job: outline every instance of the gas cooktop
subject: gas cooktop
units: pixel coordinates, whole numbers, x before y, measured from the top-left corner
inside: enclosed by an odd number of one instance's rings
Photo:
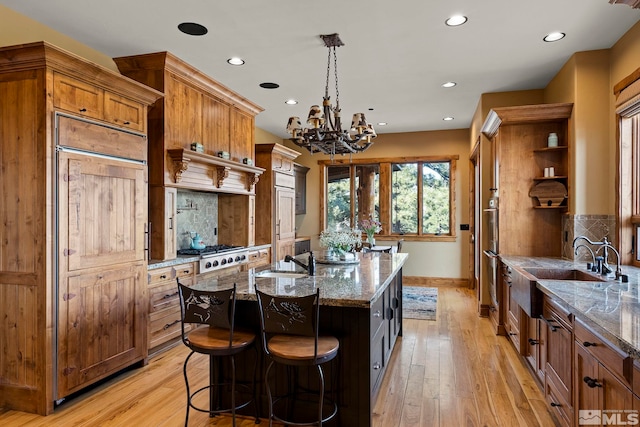
[[[207,246],[203,249],[181,249],[177,251],[177,255],[201,255],[221,253],[233,250],[242,248],[242,246],[218,245],[214,245],[210,246]]]

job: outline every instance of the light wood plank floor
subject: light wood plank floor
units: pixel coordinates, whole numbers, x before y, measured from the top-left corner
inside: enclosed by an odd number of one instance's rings
[[[373,427],[492,426],[553,426],[554,422],[547,410],[542,393],[506,338],[492,334],[488,319],[478,318],[474,291],[458,287],[442,287],[439,291],[436,321],[405,319],[403,326],[404,336],[400,339],[394,352],[374,409]],[[179,345],[152,359],[147,367],[128,372],[105,384],[59,407],[53,415],[45,417],[13,411],[0,411],[0,426],[180,426],[184,424],[184,387],[181,366],[187,353],[185,346]],[[231,426],[229,417],[210,418],[192,410],[189,424],[193,426]],[[206,361],[203,357],[197,381],[205,382],[208,374]],[[238,425],[244,427],[255,426],[253,419],[244,419]],[[260,425],[269,425],[265,420]]]

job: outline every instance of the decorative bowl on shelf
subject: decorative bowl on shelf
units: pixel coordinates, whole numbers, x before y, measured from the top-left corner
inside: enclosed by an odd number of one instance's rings
[[[560,206],[563,201],[567,198],[568,194],[566,186],[562,183],[558,181],[554,181],[550,180],[536,183],[529,192],[529,196],[536,198],[539,205],[542,206],[547,206],[551,207]]]

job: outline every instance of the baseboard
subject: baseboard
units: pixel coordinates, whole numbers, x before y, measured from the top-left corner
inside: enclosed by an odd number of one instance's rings
[[[436,287],[440,286],[457,287],[469,287],[469,279],[441,278],[417,276],[403,276],[402,278],[403,286],[415,286]]]

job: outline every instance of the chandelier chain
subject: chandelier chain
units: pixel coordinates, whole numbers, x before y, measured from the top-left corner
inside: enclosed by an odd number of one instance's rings
[[[331,49],[333,49],[334,65],[335,82],[336,98],[336,110],[339,110],[339,93],[338,76],[337,61],[336,48],[335,46]]]
[[[328,51],[327,68],[326,77],[325,94],[325,98],[329,98],[329,87],[330,71],[331,55],[331,51],[329,48]]]

